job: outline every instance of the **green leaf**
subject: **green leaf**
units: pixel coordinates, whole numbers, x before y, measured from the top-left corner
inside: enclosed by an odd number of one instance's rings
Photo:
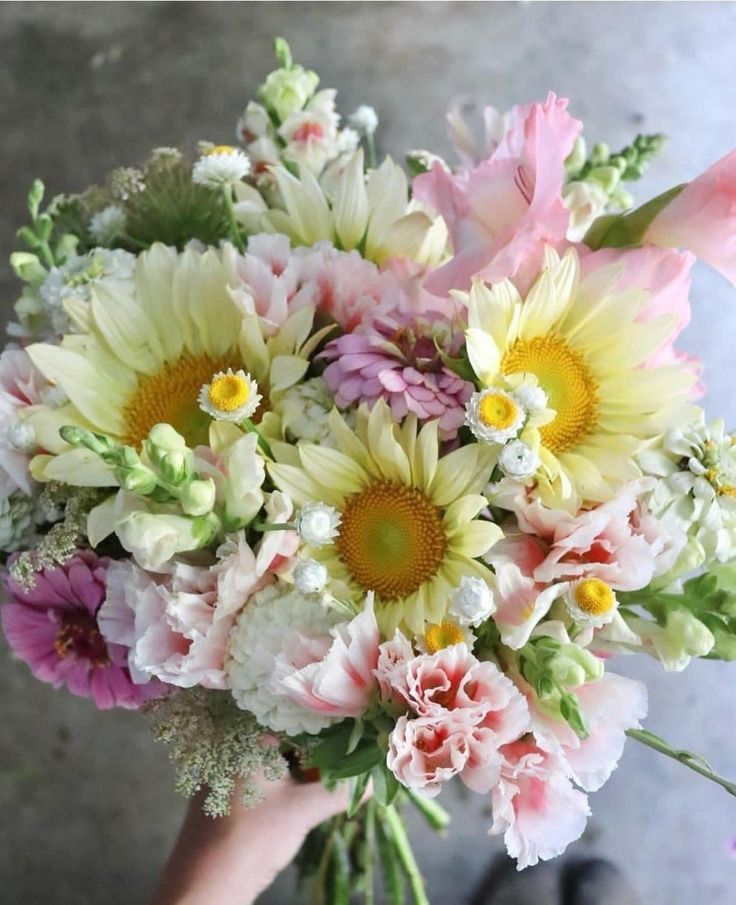
[[[45,192],[45,188],[44,183],[39,179],[35,179],[28,194],[28,209],[32,220],[35,224],[38,214],[39,208]]]
[[[663,193],[632,212],[620,215],[611,215],[599,218],[592,224],[583,240],[591,249],[610,247],[620,248],[633,247],[640,245],[649,227],[658,214],[683,191],[686,182]]]
[[[322,734],[322,739],[320,743],[310,754],[308,766],[313,766],[325,770],[329,770],[340,763],[346,755],[347,747],[352,729],[351,725],[347,720],[328,728]]]
[[[568,692],[563,692],[560,697],[560,713],[573,730],[580,738],[584,739],[588,737],[590,733],[587,723],[580,709],[578,700],[576,696]]]
[[[292,69],[293,61],[291,50],[287,41],[279,36],[274,39],[274,52],[280,67],[284,69]]]
[[[362,800],[370,780],[370,773],[366,772],[358,776],[351,778],[351,794],[350,803],[347,809],[346,813],[349,818],[353,816],[359,810],[362,805]]]
[[[363,736],[365,729],[365,727],[362,719],[356,719],[352,730],[348,740],[346,752],[347,754],[351,754],[357,747]]]
[[[374,797],[379,805],[386,807],[393,803],[401,790],[401,786],[397,779],[387,766],[385,760],[373,769],[372,774]]]
[[[384,760],[385,756],[384,752],[379,748],[374,739],[370,739],[363,743],[352,753],[343,757],[340,762],[327,769],[331,778],[338,779],[349,778],[370,771]]]

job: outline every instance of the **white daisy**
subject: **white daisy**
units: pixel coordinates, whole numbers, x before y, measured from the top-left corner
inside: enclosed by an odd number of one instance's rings
[[[587,578],[571,583],[563,596],[569,613],[576,622],[582,625],[597,628],[609,623],[614,619],[617,611],[618,602],[614,591],[607,583],[597,578]]]
[[[258,383],[241,369],[233,372],[232,367],[215,374],[210,382],[202,386],[198,399],[200,408],[215,420],[238,423],[254,415],[263,397],[258,393]]]
[[[212,188],[221,188],[231,186],[242,181],[250,173],[250,161],[247,155],[239,149],[226,145],[209,146],[193,166],[192,177],[193,182]]]
[[[496,387],[473,393],[466,407],[466,424],[478,440],[501,444],[516,437],[526,421],[526,410],[512,395],[501,389]]]

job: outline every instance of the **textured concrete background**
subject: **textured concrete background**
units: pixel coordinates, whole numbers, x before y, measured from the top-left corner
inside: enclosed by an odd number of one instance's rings
[[[736,27],[736,6],[716,3],[329,3],[2,3],[0,11],[0,258],[14,249],[14,229],[23,220],[27,185],[38,174],[53,192],[80,189],[116,165],[137,163],[153,145],[191,146],[198,138],[231,141],[235,118],[271,64],[271,37],[278,33],[290,39],[297,59],[321,72],[324,85],[339,87],[343,113],[370,102],[381,114],[380,142],[392,154],[417,145],[447,151],[443,114],[453,95],[470,94],[502,107],[543,97],[549,87],[572,98],[572,111],[585,120],[587,137],[623,146],[637,130],[664,131],[672,137],[663,160],[640,186],[640,198],[691,177],[736,144],[732,38]],[[172,789],[165,753],[153,746],[136,716],[124,713],[98,714],[90,704],[33,682],[23,665],[13,662],[0,650],[2,725],[0,761],[0,902],[30,905],[127,905],[144,902],[177,828],[183,806]],[[587,836],[574,850],[598,852],[623,864],[648,903],[730,905],[734,900],[736,865],[726,848],[736,833],[736,803],[718,788],[630,743],[618,773],[592,800],[594,816]],[[618,668],[647,680],[651,696],[650,728],[705,754],[726,774],[736,775],[736,666],[702,663],[675,677],[665,676],[656,664],[626,661]],[[484,836],[488,818],[483,799],[457,796],[448,802],[457,818],[450,838],[438,844],[423,830],[414,837],[437,905],[459,905],[498,845]],[[707,408],[736,422],[736,401],[732,387],[736,292],[717,276],[703,270],[694,284],[694,321],[682,345],[706,360],[710,376]],[[0,271],[0,300],[6,317],[17,290],[4,262]],[[285,881],[262,900],[272,904],[296,901]]]

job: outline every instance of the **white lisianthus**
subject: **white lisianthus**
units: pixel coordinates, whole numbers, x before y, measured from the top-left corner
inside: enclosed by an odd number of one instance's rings
[[[491,589],[483,579],[471,576],[463,576],[458,586],[452,593],[450,607],[448,611],[449,615],[462,625],[477,626],[491,616],[495,611],[496,607]]]
[[[239,707],[253,713],[262,726],[294,736],[304,732],[315,734],[333,723],[334,719],[307,709],[288,696],[278,679],[293,665],[300,667],[306,662],[319,660],[327,651],[332,641],[329,630],[341,620],[337,613],[322,606],[317,598],[304,595],[277,583],[256,593],[243,610],[229,637],[226,670],[229,686]]]
[[[193,182],[213,189],[230,187],[242,181],[250,172],[250,161],[247,155],[241,150],[231,146],[210,146],[205,149],[202,155],[195,163],[192,170],[192,178]]]
[[[505,444],[499,454],[498,464],[506,476],[516,480],[526,480],[532,477],[541,465],[541,460],[538,452],[526,443],[520,440],[512,440]]]
[[[317,547],[332,543],[339,532],[339,526],[342,520],[336,509],[321,502],[305,504],[301,509],[296,521],[296,529],[304,542],[310,546]]]

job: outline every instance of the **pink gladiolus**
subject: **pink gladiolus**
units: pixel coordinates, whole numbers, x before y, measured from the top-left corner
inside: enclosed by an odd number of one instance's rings
[[[732,284],[736,284],[736,149],[728,154],[687,185],[654,219],[643,238],[645,242],[668,248],[685,248],[704,260],[729,280]]]
[[[510,128],[490,157],[471,170],[464,170],[453,176],[438,162],[430,172],[415,178],[413,186],[414,196],[442,215],[449,229],[455,256],[427,279],[426,285],[430,292],[442,295],[452,288],[466,289],[475,275],[491,283],[506,278],[526,278],[526,271],[537,273],[544,244],[557,244],[565,239],[569,217],[561,195],[565,176],[563,165],[582,126],[566,112],[567,102],[550,93],[545,103],[516,108],[509,114]]]

